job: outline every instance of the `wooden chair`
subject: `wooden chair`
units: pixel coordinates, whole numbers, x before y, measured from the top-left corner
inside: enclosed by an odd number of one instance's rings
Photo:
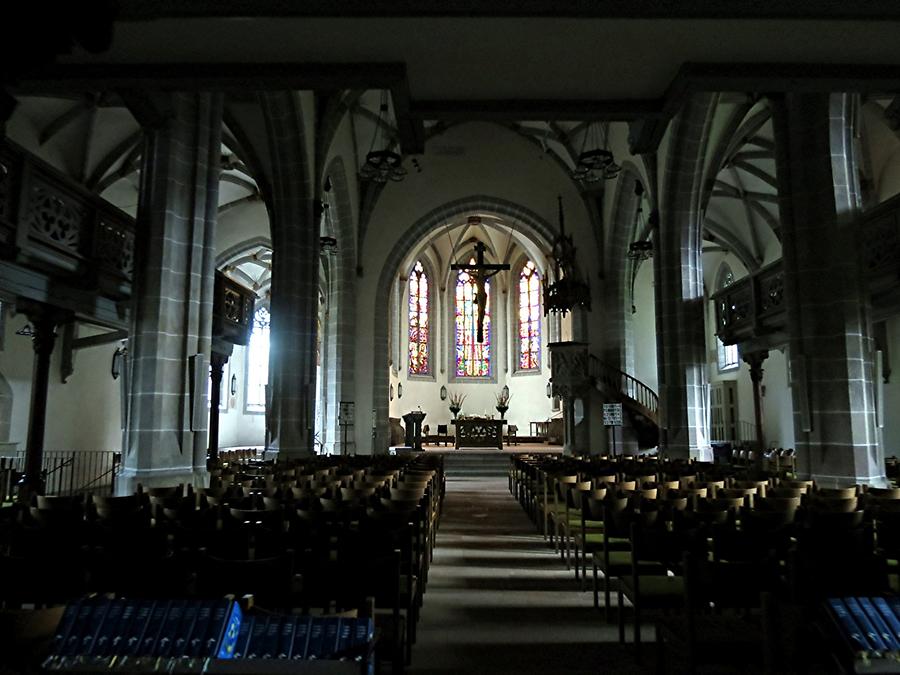
[[[636,660],[640,661],[641,626],[645,612],[655,610],[677,610],[683,606],[685,594],[684,577],[681,570],[684,553],[696,550],[698,555],[705,555],[705,539],[688,534],[670,532],[662,527],[644,527],[632,522],[631,531],[631,572],[619,578],[618,590],[619,642],[625,643],[625,623],[624,600],[628,600],[633,605],[633,640]]]
[[[779,642],[776,594],[780,590],[776,565],[741,562],[713,562],[688,556],[685,565],[684,617],[660,619],[656,625],[657,649],[657,673],[664,673],[671,651],[677,649],[683,654],[686,669],[693,674],[702,665],[732,665],[739,657],[743,666],[754,664],[764,674],[775,674],[783,663]]]

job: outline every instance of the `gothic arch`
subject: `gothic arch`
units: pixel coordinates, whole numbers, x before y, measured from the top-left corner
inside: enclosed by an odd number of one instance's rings
[[[510,201],[487,195],[474,195],[449,202],[430,211],[408,228],[398,239],[398,243],[390,253],[382,267],[376,289],[375,307],[388,307],[391,289],[401,264],[424,237],[447,221],[475,211],[491,213],[513,220],[534,240],[548,248],[556,231],[546,220],[528,208]],[[388,327],[383,318],[383,314],[376,311],[373,329],[373,363],[372,404],[375,411],[376,429],[373,451],[377,452],[388,447],[389,431],[389,417]]]

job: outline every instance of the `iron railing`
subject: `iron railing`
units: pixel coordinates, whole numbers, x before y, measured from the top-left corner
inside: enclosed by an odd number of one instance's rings
[[[49,495],[71,495],[86,492],[110,495],[115,492],[115,483],[121,463],[121,453],[116,451],[45,451],[43,456],[42,477],[44,488],[43,493]],[[24,469],[25,463],[25,451],[18,451],[15,457],[0,459],[0,497],[5,501],[12,500],[16,484]]]

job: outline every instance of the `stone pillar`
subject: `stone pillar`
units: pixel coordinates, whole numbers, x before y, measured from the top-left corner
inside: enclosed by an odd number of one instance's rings
[[[23,303],[19,302],[16,308],[27,315],[32,329],[32,343],[34,354],[30,409],[27,435],[24,474],[18,483],[18,498],[24,503],[29,503],[32,496],[43,492],[42,470],[47,401],[51,356],[55,345],[56,329],[62,322],[71,319],[71,313],[51,306],[33,302]]]
[[[659,382],[661,437],[670,457],[712,459],[712,452],[709,443],[709,409],[705,335],[705,305],[702,272],[701,249],[702,214],[700,210],[700,198],[705,152],[716,96],[709,93],[691,96],[672,123],[659,219],[659,228],[656,234],[654,262],[657,323],[657,351]]]
[[[222,381],[224,372],[224,366],[228,363],[231,353],[231,348],[227,352],[214,348],[211,353],[210,366],[211,397],[209,403],[209,416],[208,449],[207,458],[208,464],[215,463],[218,458],[220,411]]]
[[[320,254],[319,225],[315,218],[313,192],[306,154],[306,144],[300,100],[298,92],[268,92],[259,95],[266,122],[272,165],[272,195],[269,210],[273,249],[271,295],[271,320],[269,385],[271,400],[269,412],[270,447],[282,456],[313,456],[319,261]]]
[[[789,338],[789,369],[795,421],[795,440],[799,473],[827,485],[885,482],[883,449],[879,448],[875,418],[874,355],[868,294],[862,279],[854,221],[860,202],[857,165],[854,155],[851,123],[853,99],[849,94],[789,94],[773,100],[779,194]]]
[[[754,415],[754,422],[756,426],[756,438],[757,464],[761,467],[763,463],[762,453],[766,450],[763,422],[763,413],[761,389],[764,370],[762,366],[768,355],[768,351],[762,350],[747,353],[742,356],[743,360],[748,364],[753,393]]]
[[[188,481],[200,485],[206,481],[207,427],[206,382],[211,340],[215,250],[214,239],[218,205],[219,166],[221,151],[222,96],[218,94],[174,94],[171,98],[171,115],[162,128],[147,130],[142,161],[140,198],[137,221],[137,242],[128,366],[130,370],[127,427],[119,490],[128,493],[140,483],[146,486],[175,484]]]
[[[549,344],[552,375],[552,395],[561,397],[563,401],[563,412],[564,434],[563,452],[568,456],[588,449],[579,446],[577,442],[575,422],[575,400],[586,396],[591,387],[588,344],[580,342],[559,342]]]

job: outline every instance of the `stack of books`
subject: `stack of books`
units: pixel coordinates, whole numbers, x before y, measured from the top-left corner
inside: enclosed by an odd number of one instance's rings
[[[845,647],[844,653],[849,656],[841,660],[847,661],[852,672],[865,673],[900,673],[900,598],[890,597],[846,597],[844,598],[829,598],[826,603],[829,614],[841,637]]]
[[[239,604],[229,599],[211,601],[189,600],[144,600],[91,597],[73,603],[66,607],[55,633],[50,655],[44,663],[45,669],[84,672],[119,671],[222,672],[266,673],[283,671],[289,662],[292,671],[366,673],[374,669],[374,624],[371,618],[318,617],[242,612]],[[330,662],[331,668],[317,668],[313,662]],[[336,661],[347,665],[343,670],[335,669]]]

